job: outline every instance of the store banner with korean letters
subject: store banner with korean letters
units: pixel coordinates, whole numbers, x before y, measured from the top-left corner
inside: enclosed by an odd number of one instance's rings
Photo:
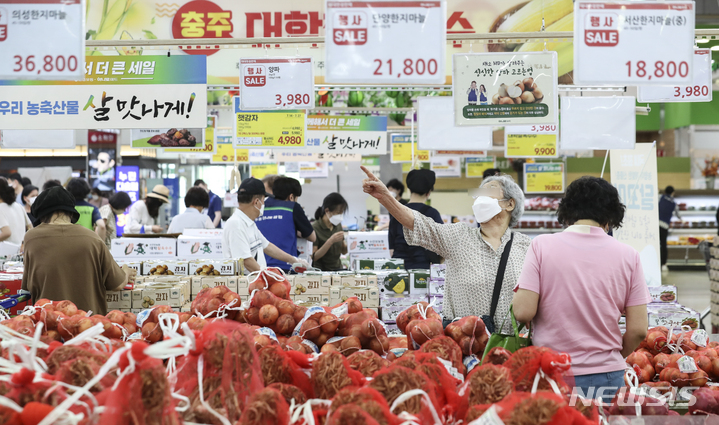
[[[626,207],[622,226],[618,229],[614,229],[613,234],[616,239],[630,246],[639,252],[646,281],[648,286],[661,286],[659,239],[657,167],[656,148],[651,143],[637,143],[634,149],[610,149],[611,177],[611,182],[616,187],[622,202]]]
[[[383,155],[387,153],[387,117],[373,116],[339,116],[311,115],[307,117],[306,140],[306,148],[303,152],[335,154]]]
[[[181,122],[188,128],[206,128],[207,104],[206,61],[204,56],[163,56],[90,56],[86,57],[85,79],[80,81],[46,81],[10,80],[0,81],[0,128],[7,129],[117,129],[152,128],[169,129]]]
[[[205,0],[180,0],[169,3],[162,3],[155,0],[88,0],[86,31],[87,40],[167,39],[182,40],[237,38],[325,36],[325,0],[277,0],[269,1]],[[573,0],[553,0],[551,7],[543,0],[446,0],[446,19],[443,27],[448,35],[455,34],[530,32],[541,30],[543,17],[546,31],[573,31]],[[185,47],[178,54],[208,55],[208,80],[210,84],[239,84],[240,59],[264,56],[264,46],[257,45],[258,49],[220,49],[215,46]],[[451,77],[451,54],[465,52],[509,52],[542,51],[546,43],[529,41],[525,43],[516,41],[512,43],[458,43],[446,45],[444,61],[445,67],[436,73]],[[324,82],[326,72],[324,47],[269,44],[268,56],[308,56],[314,58],[314,72],[316,83]],[[562,78],[562,84],[571,84],[570,73],[573,67],[573,50],[571,42],[546,42],[547,49],[557,51],[559,55],[558,75]],[[404,63],[394,62],[406,58],[399,49],[393,56],[393,74],[404,70]],[[390,23],[401,18],[390,14],[388,18]],[[389,71],[387,62],[382,62],[385,72]],[[122,49],[131,53],[138,53],[129,49]]]

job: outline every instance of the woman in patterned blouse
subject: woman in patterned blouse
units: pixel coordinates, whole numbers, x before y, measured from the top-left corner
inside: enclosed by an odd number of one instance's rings
[[[447,266],[443,309],[442,314],[446,320],[472,315],[478,316],[489,315],[495,283],[501,257],[508,242],[512,242],[494,320],[497,330],[507,334],[511,328],[509,321],[505,322],[513,296],[513,289],[518,280],[531,239],[525,235],[512,230],[522,216],[524,208],[524,196],[522,191],[509,175],[487,177],[481,184],[478,195],[486,201],[491,199],[499,212],[489,218],[479,219],[481,228],[473,228],[461,223],[453,224],[440,224],[400,204],[392,195],[382,182],[364,167],[361,168],[368,176],[363,182],[363,191],[376,198],[403,226],[405,238],[408,244],[421,246],[442,256]]]

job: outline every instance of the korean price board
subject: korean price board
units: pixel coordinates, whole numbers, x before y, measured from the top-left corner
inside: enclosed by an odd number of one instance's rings
[[[495,157],[468,157],[465,159],[466,175],[467,178],[482,178],[485,170],[495,168]]]
[[[0,79],[19,79],[34,80],[38,79],[75,80],[83,77],[85,64],[85,35],[83,30],[84,6],[85,0],[2,0],[0,4],[0,65]]]
[[[241,106],[242,110],[286,110],[313,107],[315,103],[313,68],[312,57],[301,58],[249,58],[240,60]]]
[[[533,158],[537,157],[554,158],[558,157],[558,126],[554,125],[536,125],[532,126],[505,126],[505,157],[510,158]]]
[[[432,84],[445,83],[446,13],[446,1],[371,1],[349,2],[327,0],[325,20],[326,81],[331,83]]]
[[[712,58],[710,49],[695,49],[693,63],[693,78],[690,85],[648,86],[639,86],[637,98],[639,102],[712,102]]]
[[[270,147],[281,148],[303,148],[305,144],[305,121],[306,115],[303,110],[293,110],[273,112],[251,111],[244,111],[239,108],[240,97],[233,98],[235,109],[233,143],[233,148],[266,148]]]
[[[563,193],[565,184],[564,163],[524,163],[524,193]]]
[[[574,5],[574,78],[576,84],[687,85],[692,84],[694,32],[695,24],[695,7],[693,1],[639,2],[622,1],[612,2],[577,1]]]

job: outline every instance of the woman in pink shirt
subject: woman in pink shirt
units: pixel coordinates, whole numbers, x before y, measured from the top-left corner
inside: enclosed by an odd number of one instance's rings
[[[625,357],[635,350],[646,335],[648,326],[646,305],[650,300],[638,252],[608,235],[607,231],[621,227],[625,209],[614,186],[603,179],[585,176],[571,183],[568,187],[557,212],[559,222],[569,226],[561,233],[539,236],[533,240],[528,251],[513,301],[513,310],[518,322],[533,324],[533,344],[568,353],[571,357],[576,389],[587,398],[608,400],[624,383]],[[618,322],[622,313],[626,313],[626,331],[622,337]]]

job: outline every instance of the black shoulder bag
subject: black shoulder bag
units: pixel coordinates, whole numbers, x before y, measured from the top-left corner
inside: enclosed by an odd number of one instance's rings
[[[490,315],[482,315],[481,317],[488,331],[493,334],[496,329],[494,318],[498,304],[503,282],[503,280],[514,235],[512,232],[510,238],[505,247],[501,257],[496,277],[490,310]]]

